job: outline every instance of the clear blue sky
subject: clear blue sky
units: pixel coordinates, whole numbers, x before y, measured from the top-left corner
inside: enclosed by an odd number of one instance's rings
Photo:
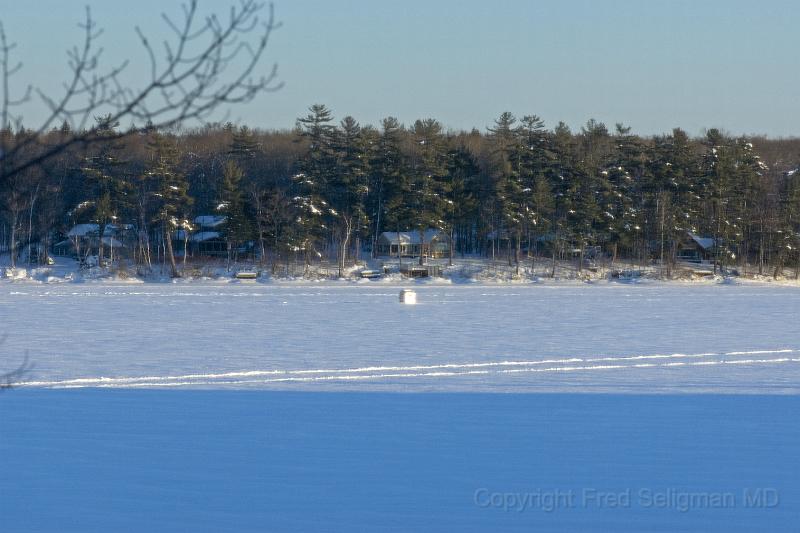
[[[325,103],[339,119],[349,113],[363,123],[374,123],[391,114],[407,124],[418,118],[435,117],[451,129],[485,128],[503,111],[541,116],[550,128],[561,119],[575,129],[592,117],[612,125],[620,120],[642,134],[661,133],[679,125],[695,136],[704,128],[718,127],[735,134],[763,133],[772,136],[800,136],[800,28],[800,2],[789,0],[742,1],[738,0],[551,0],[545,1],[405,0],[398,2],[367,0],[278,0],[274,6],[283,26],[274,36],[267,60],[277,62],[285,88],[232,111],[231,118],[258,128],[289,128],[311,103]],[[53,90],[65,76],[65,48],[81,38],[75,23],[81,19],[83,3],[61,0],[7,1],[0,14],[10,38],[19,43],[18,56],[25,62],[24,79]],[[135,24],[143,26],[154,39],[165,34],[160,12],[178,13],[180,2],[149,0],[126,1],[108,0],[91,2],[94,16],[106,30],[102,42],[110,59],[126,57],[143,66],[147,62],[132,31]],[[200,0],[202,8],[224,10],[224,0]],[[25,111],[26,125],[32,126],[41,112],[32,107]]]

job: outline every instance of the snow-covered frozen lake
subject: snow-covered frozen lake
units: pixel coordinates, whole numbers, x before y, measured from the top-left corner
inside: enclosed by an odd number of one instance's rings
[[[800,426],[797,422],[800,395],[485,394],[481,393],[323,393],[252,390],[60,390],[22,389],[0,394],[0,530],[7,532],[233,531],[271,532],[306,531],[533,531],[796,532],[800,519]]]
[[[800,289],[785,286],[680,284],[510,285],[417,285],[418,305],[408,306],[398,304],[399,286],[369,283],[360,285],[268,284],[49,284],[0,283],[0,333],[9,335],[2,347],[2,368],[9,368],[27,351],[36,368],[27,378],[31,387],[170,387],[247,388],[331,391],[654,392],[800,393],[800,330],[795,323],[800,310]]]
[[[88,283],[44,284],[0,283],[0,333],[8,336],[0,349],[2,370],[14,367],[26,351],[35,366],[23,385],[0,396],[0,531],[643,531],[793,531],[800,522],[800,486],[797,481],[800,426],[795,421],[800,402],[800,288],[764,285],[645,284],[543,285],[417,285],[418,306],[398,304],[399,286],[384,284],[132,284]]]

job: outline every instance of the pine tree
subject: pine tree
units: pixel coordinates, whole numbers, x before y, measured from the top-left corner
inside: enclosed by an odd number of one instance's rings
[[[228,254],[228,262],[238,261],[238,249],[252,237],[251,219],[246,212],[246,205],[242,182],[244,175],[237,163],[233,161],[228,161],[224,169],[222,186],[217,211],[226,216],[225,232]]]
[[[192,227],[188,211],[194,200],[188,194],[188,182],[185,175],[178,168],[178,160],[179,154],[177,144],[174,137],[158,133],[153,133],[149,142],[148,147],[152,155],[151,163],[146,175],[155,181],[157,202],[155,221],[161,224],[170,266],[170,273],[173,278],[180,276],[177,266],[172,242],[176,231],[180,229],[183,233],[185,263],[187,252],[188,235]]]
[[[757,245],[759,259],[759,274],[763,269],[762,265],[766,235],[767,214],[759,200],[766,197],[767,193],[763,176],[768,167],[755,152],[752,142],[745,138],[740,138],[735,141],[735,153],[736,153],[734,194],[736,199],[734,223],[735,233],[738,243],[738,259],[741,266],[746,269],[749,262],[752,249],[755,241]]]
[[[337,158],[336,170],[328,187],[328,199],[329,209],[338,232],[338,249],[337,253],[339,276],[343,276],[344,268],[351,237],[356,239],[356,254],[360,248],[360,237],[362,229],[369,224],[365,203],[369,192],[370,152],[372,139],[371,130],[364,131],[353,117],[347,116],[341,122],[339,134],[335,136]]]
[[[607,174],[603,174],[612,153],[612,145],[610,136],[604,124],[591,119],[582,129],[580,137],[580,158],[575,167],[574,178],[570,192],[572,207],[569,211],[568,219],[572,233],[577,241],[579,253],[578,272],[582,271],[586,247],[601,240],[605,233],[607,216],[602,208],[604,194],[609,188],[607,181]]]
[[[554,195],[553,222],[551,244],[551,277],[555,277],[558,256],[564,245],[564,242],[573,238],[574,231],[570,225],[570,221],[576,213],[577,169],[577,153],[574,137],[568,126],[560,121],[553,131],[551,143],[551,149],[553,153],[553,162],[548,171],[549,182]]]
[[[471,223],[477,215],[478,202],[476,198],[479,193],[478,177],[480,173],[479,165],[474,155],[464,146],[458,146],[448,152],[448,167],[449,185],[447,190],[445,220],[449,236],[448,264],[452,265],[454,250],[458,240],[463,254],[464,247],[463,238],[456,239],[457,228],[461,228],[460,234],[465,235],[470,234]]]
[[[98,142],[98,148],[96,152],[85,159],[82,171],[89,185],[89,202],[93,208],[93,219],[98,225],[98,262],[102,267],[104,259],[104,236],[106,229],[109,225],[118,221],[123,211],[129,206],[131,186],[123,167],[124,163],[120,159],[118,155],[122,149],[121,143],[115,142],[117,123],[111,121],[110,116],[97,118],[97,135],[102,141]]]
[[[265,257],[265,241],[269,240],[276,258],[272,262],[272,272],[275,273],[281,250],[288,251],[292,240],[291,232],[293,216],[293,211],[291,201],[283,190],[275,188],[266,190],[258,191],[254,204],[255,210],[255,217],[261,244],[262,261]]]
[[[535,216],[532,222],[532,230],[531,245],[533,248],[531,255],[531,269],[533,274],[535,274],[535,262],[536,258],[538,237],[544,237],[551,230],[553,217],[555,210],[555,198],[548,179],[545,175],[536,176],[533,193],[533,203]]]
[[[777,230],[778,238],[775,267],[773,273],[775,280],[782,273],[784,264],[788,257],[795,256],[794,279],[800,279],[800,233],[798,229],[800,225],[800,174],[796,170],[785,174],[783,183],[780,192],[780,211],[779,226]]]
[[[237,129],[232,129],[232,139],[227,154],[241,164],[241,163],[255,158],[260,149],[260,145],[253,131],[246,126],[242,126]]]
[[[292,178],[298,193],[293,199],[295,207],[300,213],[296,220],[299,241],[296,248],[303,250],[306,271],[310,263],[310,253],[315,252],[318,256],[322,256],[316,249],[316,244],[323,239],[330,236],[333,217],[327,199],[332,196],[331,186],[334,182],[337,168],[337,154],[336,150],[337,130],[332,123],[332,114],[324,105],[316,104],[309,108],[309,115],[297,120],[297,129],[298,139],[306,144],[307,150],[299,162],[299,172]]]
[[[409,221],[411,227],[418,232],[420,241],[419,265],[424,265],[424,237],[427,229],[444,229],[443,219],[446,208],[447,180],[447,156],[445,146],[445,140],[441,124],[433,119],[416,120],[411,132],[414,142],[409,168],[410,186],[408,197],[411,217]]]
[[[653,218],[658,224],[659,256],[662,267],[666,266],[668,277],[674,264],[677,250],[677,244],[688,232],[699,233],[700,227],[701,207],[696,173],[698,164],[691,147],[689,139],[684,131],[677,128],[670,135],[656,139],[649,165],[649,175],[652,181],[651,189],[656,191],[658,201]]]
[[[524,232],[527,237],[529,254],[531,250],[531,236],[537,234],[546,227],[552,206],[550,189],[545,176],[548,168],[552,161],[552,154],[549,149],[543,121],[537,115],[526,115],[521,119],[517,134],[519,138],[518,147],[518,185],[514,202],[519,212],[518,219],[515,254],[516,274],[519,275],[521,242]]]
[[[714,271],[726,272],[726,266],[735,255],[732,249],[738,243],[736,218],[734,206],[737,202],[734,197],[734,182],[736,171],[736,155],[734,145],[718,129],[712,129],[707,132],[705,143],[707,149],[702,162],[704,195],[710,208],[709,213],[710,220],[708,224],[712,229],[714,237],[714,248],[715,254]]]
[[[504,112],[495,121],[494,128],[488,128],[492,154],[492,165],[496,206],[499,217],[499,224],[494,228],[495,242],[500,242],[501,237],[514,235],[518,243],[524,224],[521,201],[524,187],[521,182],[520,171],[520,154],[521,150],[515,117],[509,112]],[[509,254],[509,266],[512,259]]]
[[[617,257],[620,246],[628,248],[634,256],[636,245],[640,247],[640,256],[647,253],[645,229],[645,209],[649,201],[659,202],[659,191],[646,187],[644,147],[637,137],[630,134],[630,128],[617,123],[613,141],[614,145],[605,167],[600,173],[599,185],[601,189],[600,198],[602,212],[600,216],[600,233],[604,236],[604,240],[611,246],[612,266]]]
[[[373,243],[373,254],[375,254],[376,240],[383,227],[387,227],[399,233],[402,226],[406,224],[410,217],[407,198],[410,193],[410,181],[406,157],[401,148],[401,143],[404,130],[395,117],[388,117],[382,120],[382,128],[371,165],[374,197],[371,204],[374,215],[375,225]],[[398,259],[402,261],[399,246],[398,248]]]

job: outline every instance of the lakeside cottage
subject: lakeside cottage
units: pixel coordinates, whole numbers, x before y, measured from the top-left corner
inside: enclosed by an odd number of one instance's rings
[[[227,216],[221,215],[201,215],[194,218],[194,223],[197,230],[190,238],[192,250],[192,254],[203,256],[225,256],[227,253],[227,242],[223,234],[225,225],[227,224]]]
[[[84,223],[73,226],[66,235],[67,238],[53,245],[53,255],[83,257],[97,254],[101,239],[99,233],[99,225],[95,223]],[[128,256],[135,245],[136,239],[136,230],[132,224],[107,224],[104,229],[102,239],[103,245],[107,252],[115,255]]]
[[[677,244],[677,252],[676,256],[679,261],[696,262],[708,261],[713,259],[715,251],[715,241],[712,237],[699,236],[688,231],[681,240]]]
[[[223,215],[199,215],[192,220],[196,231],[189,233],[188,240],[188,249],[190,255],[197,256],[223,256],[227,255],[227,242],[224,236],[224,229],[227,222],[227,217]],[[183,243],[186,236],[185,230],[178,230],[173,233],[173,246],[176,251],[176,255],[183,255]]]
[[[376,251],[378,256],[396,257],[398,254],[404,257],[413,257],[423,255],[434,258],[447,257],[449,249],[449,235],[437,229],[426,229],[421,240],[419,231],[393,232],[383,232],[377,240]]]

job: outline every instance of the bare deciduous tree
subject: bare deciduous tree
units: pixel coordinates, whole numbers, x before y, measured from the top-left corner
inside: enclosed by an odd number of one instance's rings
[[[131,60],[106,68],[101,62],[102,48],[97,43],[102,33],[87,7],[84,23],[79,25],[83,33],[82,43],[67,51],[70,79],[64,81],[62,94],[48,94],[40,88],[30,86],[17,98],[9,92],[9,80],[20,73],[22,64],[11,60],[16,44],[9,41],[0,21],[0,129],[8,130],[14,125],[21,127],[23,117],[15,112],[22,105],[36,100],[49,112],[44,120],[19,142],[13,142],[8,135],[0,135],[0,187],[10,177],[46,161],[74,145],[86,145],[100,140],[94,118],[100,115],[108,116],[111,123],[126,122],[157,129],[167,129],[195,121],[203,121],[230,105],[248,102],[260,93],[277,90],[281,85],[277,79],[277,67],[274,63],[265,75],[257,75],[271,35],[279,27],[274,18],[273,7],[254,0],[239,0],[224,18],[213,15],[203,18],[198,13],[196,0],[192,0],[183,6],[179,21],[163,13],[162,19],[171,32],[171,38],[158,45],[150,41],[142,29],[135,29],[142,45],[144,60],[149,66],[149,77],[142,85],[132,87],[123,79]],[[32,149],[32,144],[39,143],[43,134],[61,125],[67,125],[72,133],[60,142]],[[137,131],[132,128],[116,134],[121,137]]]

